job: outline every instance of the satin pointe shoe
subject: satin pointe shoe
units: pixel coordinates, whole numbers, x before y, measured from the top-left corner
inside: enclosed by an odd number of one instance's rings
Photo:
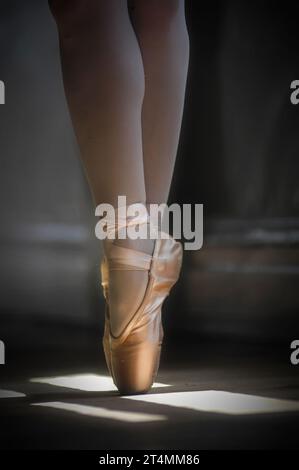
[[[104,296],[106,300],[105,323],[103,341],[103,348],[108,369],[119,392],[123,395],[146,393],[151,387],[158,372],[163,335],[161,311],[164,300],[169,294],[171,289],[178,279],[182,262],[182,245],[169,236],[165,239],[160,238],[156,239],[152,256],[142,252],[113,245],[109,251],[109,256],[104,256],[101,265],[101,277]],[[129,316],[130,320],[119,336],[114,336],[111,331],[109,316],[109,274],[113,270],[140,270],[148,272],[148,282],[144,297],[137,311]]]
[[[113,379],[112,372],[109,341],[109,331],[110,327],[109,316],[109,308],[108,303],[109,305],[108,292],[108,267],[107,262],[104,256],[101,263],[101,282],[103,293],[105,300],[105,313],[104,330],[103,341],[102,339],[104,353],[107,366],[109,372]]]

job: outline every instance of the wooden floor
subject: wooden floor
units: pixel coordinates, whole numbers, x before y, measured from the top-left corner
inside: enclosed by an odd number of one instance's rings
[[[157,383],[149,394],[132,397],[120,397],[107,373],[96,332],[60,328],[56,330],[41,325],[32,327],[32,332],[37,331],[41,339],[48,335],[48,342],[38,344],[35,337],[30,349],[28,336],[26,345],[14,342],[7,349],[7,362],[0,370],[0,448],[6,449],[214,449],[287,448],[295,448],[298,443],[297,432],[299,421],[299,369],[290,365],[288,345],[269,347],[212,340],[203,342],[199,337],[171,337],[167,334]]]

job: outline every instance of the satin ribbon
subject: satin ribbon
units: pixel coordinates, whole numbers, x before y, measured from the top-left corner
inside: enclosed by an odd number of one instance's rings
[[[124,206],[114,210],[112,215],[108,210],[106,215],[102,217],[99,222],[102,226],[102,228],[106,233],[106,237],[109,239],[114,239],[121,229],[126,228],[132,227],[138,225],[151,224],[150,228],[151,230],[151,236],[157,233],[157,227],[151,223],[150,217],[146,208],[142,203],[135,203],[128,206]],[[118,238],[128,238],[122,234]]]

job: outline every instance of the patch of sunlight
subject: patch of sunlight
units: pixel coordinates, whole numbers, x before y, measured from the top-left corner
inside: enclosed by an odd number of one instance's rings
[[[46,384],[78,390],[94,392],[109,391],[113,391],[117,390],[116,386],[115,386],[111,377],[102,375],[92,374],[74,374],[76,375],[71,375],[52,377],[39,377],[30,379],[30,382],[35,383],[39,383]],[[159,383],[153,383],[154,388],[167,387],[170,385]]]
[[[101,407],[90,406],[78,404],[62,402],[46,402],[44,403],[33,403],[32,406],[48,407],[65,411],[74,412],[74,413],[91,417],[106,419],[110,419],[125,422],[137,423],[141,423],[157,421],[163,421],[167,419],[165,415],[125,411],[113,410]]]
[[[206,391],[198,391],[180,392],[133,396],[122,397],[131,400],[143,401],[149,403],[164,405],[194,410],[204,412],[220,413],[234,415],[254,414],[299,411],[299,401],[286,400],[238,393],[234,393],[223,391],[208,390]]]
[[[14,391],[2,389],[0,389],[0,399],[5,398],[16,398],[25,397],[26,395],[22,393]]]

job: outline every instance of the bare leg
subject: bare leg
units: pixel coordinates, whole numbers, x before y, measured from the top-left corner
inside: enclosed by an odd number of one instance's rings
[[[174,166],[180,132],[183,109],[189,57],[189,39],[185,21],[184,0],[133,0],[130,4],[132,8],[132,20],[141,50],[145,75],[145,94],[142,112],[143,153],[147,203],[162,203],[167,202]]]

